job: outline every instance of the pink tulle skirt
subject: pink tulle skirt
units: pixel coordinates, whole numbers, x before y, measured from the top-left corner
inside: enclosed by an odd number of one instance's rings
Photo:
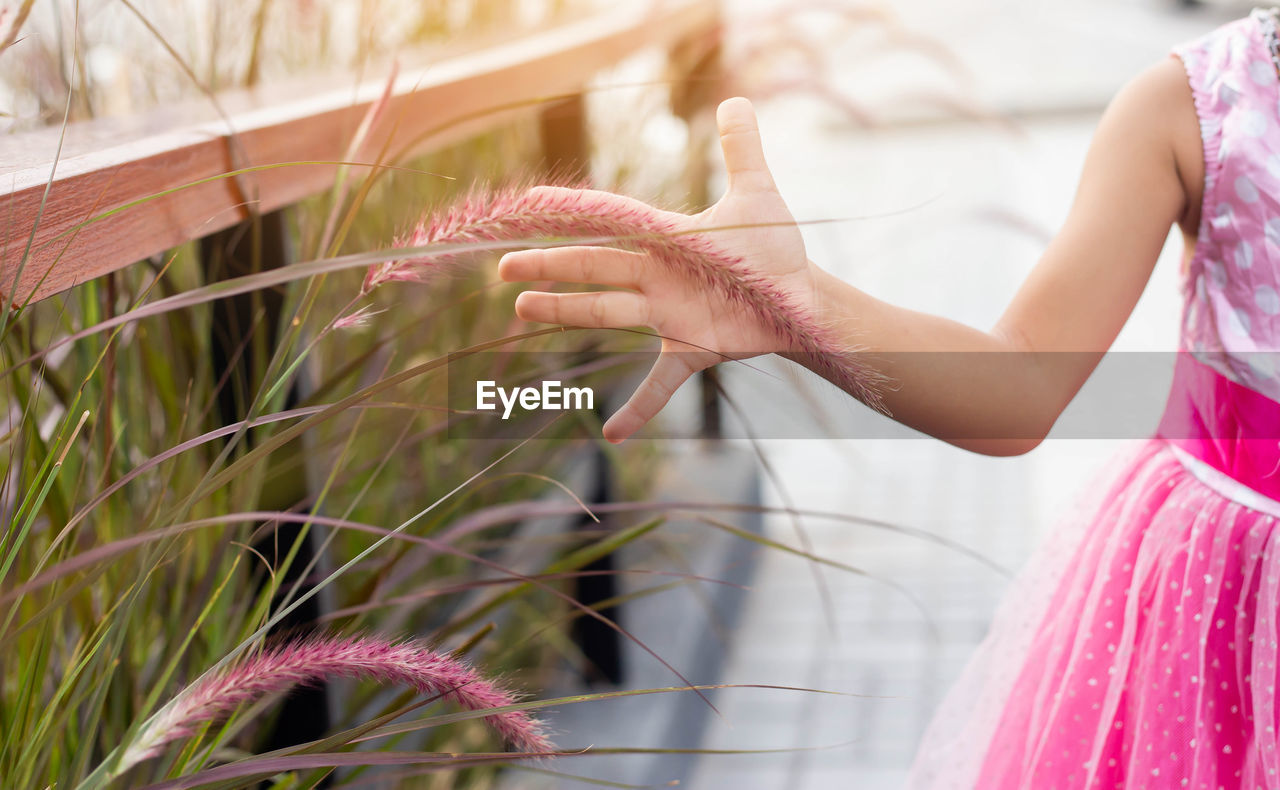
[[[1239,502],[1164,440],[1152,438],[1123,455],[1104,474],[1094,496],[1068,516],[1015,581],[986,638],[926,732],[908,783],[911,788],[1005,790],[1032,788],[1190,788],[1210,790],[1280,788],[1276,699],[1280,560],[1276,516]]]

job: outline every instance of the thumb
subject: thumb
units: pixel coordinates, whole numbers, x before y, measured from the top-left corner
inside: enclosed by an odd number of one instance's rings
[[[756,117],[751,103],[746,98],[738,97],[726,100],[719,105],[717,112],[717,122],[728,179],[728,190],[733,191],[777,191],[765,160]]]

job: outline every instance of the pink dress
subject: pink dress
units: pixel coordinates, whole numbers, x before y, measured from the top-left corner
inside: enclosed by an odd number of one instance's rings
[[[1206,167],[1202,221],[1184,284],[1182,343],[1172,392],[1159,433],[1115,461],[1089,499],[1068,517],[1015,582],[987,636],[925,734],[907,786],[996,790],[1095,788],[1191,788],[1195,790],[1280,789],[1277,696],[1280,624],[1280,357],[1280,331],[1280,84],[1273,14],[1257,12],[1173,50],[1187,71],[1201,128]]]

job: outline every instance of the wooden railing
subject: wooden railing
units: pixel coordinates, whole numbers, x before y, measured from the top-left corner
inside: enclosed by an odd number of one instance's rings
[[[0,219],[0,287],[7,296],[21,267],[15,303],[37,300],[180,244],[290,205],[331,185],[338,168],[332,164],[273,166],[301,162],[337,162],[343,158],[355,130],[387,85],[385,75],[352,87],[340,79],[324,78],[231,93],[130,118],[70,124],[63,140],[60,128],[0,138],[0,190],[6,204]],[[616,3],[612,10],[509,41],[446,58],[405,64],[380,123],[367,136],[400,156],[448,144],[510,120],[515,115],[539,112],[561,132],[550,136],[548,155],[553,161],[586,154],[563,145],[564,127],[582,123],[572,102],[558,106],[548,100],[577,93],[596,72],[650,46],[672,48],[713,32],[718,20],[715,0]],[[110,212],[116,213],[75,230],[77,225]],[[233,178],[217,178],[232,171],[245,171]]]
[[[285,212],[293,203],[331,187],[358,127],[388,86],[385,73],[353,87],[339,78],[322,78],[226,94],[129,118],[91,121],[0,138],[0,294],[20,305],[42,299],[187,242],[195,242],[207,279],[218,280],[291,263]],[[371,144],[355,158],[371,162],[385,149],[391,162],[449,144],[531,113],[539,117],[545,167],[558,173],[587,172],[589,142],[581,91],[595,73],[642,49],[660,47],[674,54],[674,111],[688,118],[705,117],[718,21],[716,0],[617,2],[610,11],[511,40],[423,63],[403,63],[387,104],[365,137]],[[214,303],[210,363],[217,379],[229,382],[218,394],[223,424],[237,421],[263,373],[235,351],[254,328],[246,318],[256,312],[244,294]],[[293,729],[276,735],[278,745],[319,737],[326,725],[324,688],[291,697],[280,719]],[[585,634],[583,649],[614,681],[618,679],[616,632]],[[257,295],[267,312],[257,331],[274,331],[282,304],[278,292]],[[594,499],[609,497],[609,470],[602,454],[597,459]],[[281,625],[295,628],[318,619],[317,598]],[[318,543],[310,532],[292,568],[308,566]],[[291,546],[300,533],[279,525],[275,545]],[[584,603],[613,598],[613,590],[579,591]],[[306,501],[296,491],[287,500]]]

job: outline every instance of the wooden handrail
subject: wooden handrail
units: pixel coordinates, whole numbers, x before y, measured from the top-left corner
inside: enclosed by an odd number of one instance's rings
[[[386,87],[385,75],[354,86],[279,85],[271,90],[241,91],[218,95],[225,116],[210,116],[208,101],[195,118],[188,110],[168,108],[131,118],[89,121],[69,126],[63,151],[54,168],[59,128],[0,138],[0,227],[0,286],[7,297],[30,241],[14,301],[37,300],[247,219],[250,201],[262,213],[284,207],[331,185],[337,169],[334,165],[300,165],[253,171],[234,178],[216,178],[239,168],[295,162],[331,162],[341,160],[357,127]],[[577,91],[596,72],[645,47],[669,46],[711,28],[718,20],[716,0],[666,0],[652,8],[646,3],[617,3],[612,10],[505,43],[434,62],[424,69],[405,69],[394,83],[391,100],[368,138],[375,143],[369,160],[388,138],[391,153],[446,145],[511,118],[522,102],[532,111],[537,100]],[[75,230],[79,224],[110,211],[118,213]],[[134,205],[129,204],[168,190],[177,191]],[[486,109],[512,107],[504,113],[485,114]]]

